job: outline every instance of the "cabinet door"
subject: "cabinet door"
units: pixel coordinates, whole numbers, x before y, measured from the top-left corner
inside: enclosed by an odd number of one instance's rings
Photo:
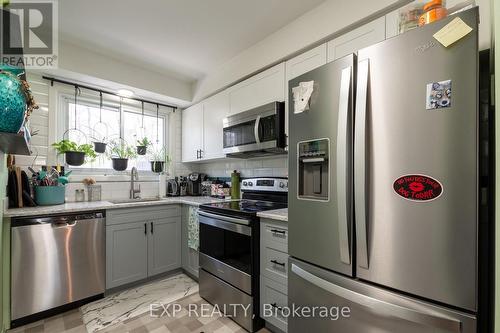
[[[230,99],[230,115],[234,114],[254,108],[275,101],[284,101],[285,95],[285,63],[281,63],[246,80],[229,88],[228,90]]]
[[[202,159],[206,160],[226,157],[223,153],[223,120],[229,113],[229,95],[227,91],[224,91],[209,98],[203,102],[203,144]]]
[[[202,149],[202,140],[203,108],[202,104],[196,104],[182,111],[182,162],[190,162],[198,160],[198,151]]]
[[[148,226],[149,230],[148,251],[148,276],[151,276],[172,270],[181,267],[180,246],[179,242],[180,238],[180,217],[174,217],[170,218],[165,218],[151,221]]]
[[[351,31],[329,42],[328,43],[328,62],[332,61],[381,41],[385,40],[385,32],[386,26],[385,21],[385,17],[382,17]]]
[[[106,289],[113,288],[143,279],[147,277],[147,237],[146,222],[136,222],[131,223],[106,226]]]
[[[286,62],[286,73],[285,106],[285,132],[288,141],[288,134],[289,136],[288,127],[288,116],[289,92],[288,81],[294,78],[312,70],[321,66],[327,63],[327,44],[325,43],[313,49],[299,55],[291,59]]]
[[[399,13],[399,9],[394,11],[393,11],[386,15],[386,39],[399,35],[399,26],[400,20]]]

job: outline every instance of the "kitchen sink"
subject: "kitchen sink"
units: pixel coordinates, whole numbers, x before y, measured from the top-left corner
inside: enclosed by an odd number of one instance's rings
[[[153,202],[160,201],[161,199],[157,197],[153,197],[151,198],[147,198],[129,199],[125,199],[109,200],[107,200],[113,204],[117,204],[134,203],[149,202]]]

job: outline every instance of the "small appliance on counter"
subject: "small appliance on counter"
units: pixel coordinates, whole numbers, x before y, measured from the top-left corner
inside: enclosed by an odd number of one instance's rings
[[[201,196],[202,194],[202,181],[206,178],[206,174],[196,173],[191,173],[188,177],[188,190],[187,192],[189,196]]]
[[[187,177],[181,176],[180,175],[178,184],[179,186],[179,192],[180,196],[187,196],[188,194],[188,182]]]
[[[171,179],[167,180],[167,196],[173,197],[174,196],[179,196],[180,194],[180,188],[177,177],[173,178],[175,179]]]

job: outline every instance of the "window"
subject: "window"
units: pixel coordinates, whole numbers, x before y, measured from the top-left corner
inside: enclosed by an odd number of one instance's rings
[[[160,113],[157,119],[156,111],[146,110],[143,118],[141,107],[137,107],[124,103],[121,109],[118,104],[112,102],[104,103],[101,113],[99,106],[99,98],[82,98],[78,100],[75,114],[75,104],[73,99],[66,96],[63,100],[63,108],[65,116],[66,132],[64,137],[81,144],[86,143],[93,144],[94,141],[103,141],[108,143],[112,141],[118,141],[122,138],[129,145],[135,148],[138,140],[146,136],[153,144],[153,148],[163,147],[166,143],[167,116],[164,112]],[[107,170],[112,169],[111,157],[107,154],[99,154],[96,160],[78,167],[71,167],[80,169]],[[151,171],[148,154],[129,160],[128,169],[135,166],[138,170]]]

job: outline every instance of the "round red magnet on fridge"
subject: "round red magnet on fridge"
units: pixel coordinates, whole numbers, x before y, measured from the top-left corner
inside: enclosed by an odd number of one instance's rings
[[[411,174],[409,175],[404,175],[395,180],[393,184],[393,188],[396,193],[403,198],[408,200],[421,202],[424,201],[430,201],[438,198],[443,192],[442,184],[437,180],[429,176],[417,174]]]

